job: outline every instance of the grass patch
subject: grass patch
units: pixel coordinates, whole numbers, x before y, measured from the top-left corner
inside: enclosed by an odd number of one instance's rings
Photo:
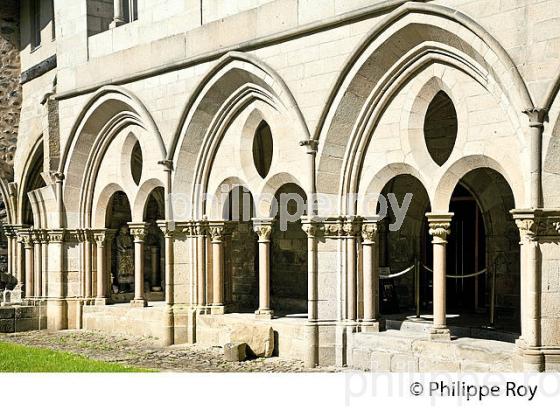
[[[0,372],[148,372],[149,370],[125,366],[118,364],[92,360],[72,353],[60,352],[48,349],[31,347],[10,343],[0,342]]]

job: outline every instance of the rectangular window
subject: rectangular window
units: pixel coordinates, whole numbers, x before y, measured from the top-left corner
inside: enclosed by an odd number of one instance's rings
[[[38,47],[41,43],[41,25],[40,0],[29,0],[30,8],[30,36],[31,48],[34,49]]]

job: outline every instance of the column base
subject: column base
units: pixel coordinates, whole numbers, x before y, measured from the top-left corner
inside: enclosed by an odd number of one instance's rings
[[[451,337],[449,329],[445,328],[432,328],[429,333],[428,336],[428,340],[433,341],[450,341]]]
[[[212,305],[210,309],[210,313],[213,315],[221,315],[225,314],[225,306],[223,305]]]
[[[134,307],[147,307],[148,305],[146,300],[144,299],[134,299],[130,301],[131,306]]]
[[[370,333],[377,333],[383,330],[384,330],[384,326],[381,322],[376,320],[370,321],[365,321],[365,320],[360,323],[360,330],[361,332]]]
[[[202,315],[207,315],[212,314],[211,307],[212,306],[203,305],[199,305],[201,306],[197,306],[196,309],[197,314]]]
[[[258,319],[266,320],[268,319],[272,319],[274,314],[273,310],[269,309],[260,309],[256,311],[255,312],[255,318]]]
[[[112,29],[113,29],[126,23],[123,21],[125,20],[115,19],[110,23],[109,28]]]
[[[110,300],[107,298],[96,298],[95,301],[95,305],[99,305],[103,306],[104,305],[108,305],[110,304]]]

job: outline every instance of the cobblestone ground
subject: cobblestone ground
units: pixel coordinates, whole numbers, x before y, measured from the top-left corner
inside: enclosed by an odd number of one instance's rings
[[[0,341],[12,342],[28,346],[41,347],[79,354],[88,358],[137,367],[162,371],[191,372],[313,372],[333,372],[337,369],[324,367],[315,369],[306,369],[301,361],[282,359],[277,357],[267,358],[259,358],[237,363],[228,362],[223,359],[222,348],[204,348],[194,345],[176,345],[164,348],[155,346],[153,339],[110,335],[98,332],[74,330],[55,332],[35,331],[11,334],[0,334]]]

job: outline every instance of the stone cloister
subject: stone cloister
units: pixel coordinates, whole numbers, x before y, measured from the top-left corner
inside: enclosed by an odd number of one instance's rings
[[[485,327],[479,338],[516,342],[510,370],[560,370],[560,119],[559,77],[535,85],[509,48],[510,40],[462,10],[463,2],[374,2],[339,15],[321,25],[315,21],[288,30],[227,40],[226,33],[245,25],[230,15],[193,29],[150,40],[151,46],[138,45],[108,50],[131,27],[142,31],[143,2],[125,12],[120,1],[108,2],[115,14],[101,31],[91,28],[101,15],[55,1],[57,67],[23,86],[29,93],[23,107],[13,178],[3,178],[1,186],[8,219],[3,226],[8,248],[8,273],[24,290],[25,304],[45,307],[48,329],[91,329],[155,337],[162,344],[196,343],[221,346],[234,322],[254,326],[270,325],[277,335],[275,354],[304,360],[307,366],[328,365],[365,367],[378,356],[365,348],[396,327],[422,326],[426,349],[446,349],[462,337],[461,330]],[[303,199],[303,207],[281,200],[285,197]],[[173,60],[185,43],[191,53]],[[405,217],[399,221],[398,208],[408,202]],[[88,20],[91,26],[70,33]],[[254,14],[239,12],[251,23]],[[280,214],[290,216],[285,227]]]

